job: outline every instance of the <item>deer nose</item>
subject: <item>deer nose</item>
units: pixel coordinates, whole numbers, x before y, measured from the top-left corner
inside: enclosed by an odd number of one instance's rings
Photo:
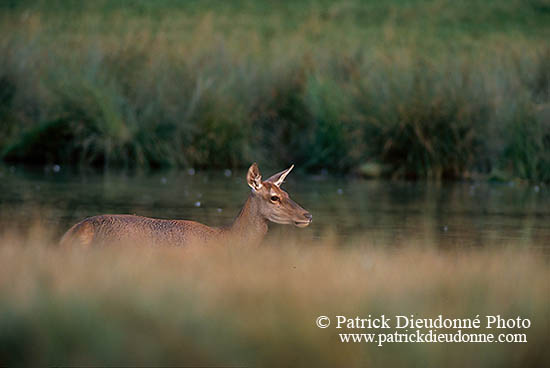
[[[312,220],[312,215],[310,213],[306,212],[303,216],[311,222]]]

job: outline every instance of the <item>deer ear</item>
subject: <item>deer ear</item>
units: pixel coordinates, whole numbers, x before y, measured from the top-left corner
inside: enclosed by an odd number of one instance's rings
[[[286,177],[290,172],[293,169],[294,165],[291,165],[291,167],[276,174],[275,174],[266,180],[266,182],[270,182],[278,187],[280,187],[284,181]]]
[[[254,190],[257,191],[261,189],[262,187],[262,178],[257,164],[253,163],[248,170],[247,175],[247,182],[250,187]]]

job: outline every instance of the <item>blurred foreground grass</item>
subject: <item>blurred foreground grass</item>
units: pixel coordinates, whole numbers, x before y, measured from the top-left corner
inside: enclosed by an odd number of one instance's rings
[[[504,180],[512,176],[535,181],[550,181],[550,4],[549,0],[465,1],[431,0],[351,1],[163,1],[127,0],[83,2],[71,1],[14,0],[1,2],[0,30],[0,130],[0,155],[8,161],[106,166],[140,166],[243,167],[254,161],[269,162],[278,167],[292,162],[305,170],[355,171],[400,178],[459,178],[482,172]]]
[[[312,366],[350,366],[543,367],[550,362],[548,329],[550,322],[550,270],[547,258],[529,248],[495,247],[442,251],[428,244],[410,244],[392,248],[375,247],[366,240],[359,240],[351,247],[345,247],[329,237],[320,241],[274,240],[254,249],[226,244],[218,248],[156,249],[97,249],[89,251],[59,250],[42,231],[34,230],[27,235],[4,233],[0,239],[0,365],[89,365]],[[380,347],[369,344],[345,344],[338,342],[338,333],[355,331],[316,328],[315,319],[321,315],[366,316],[370,315],[401,315],[436,318],[440,314],[450,318],[473,318],[486,315],[500,315],[505,318],[530,318],[533,326],[527,330],[481,330],[485,332],[526,332],[528,341],[524,344],[386,344]]]

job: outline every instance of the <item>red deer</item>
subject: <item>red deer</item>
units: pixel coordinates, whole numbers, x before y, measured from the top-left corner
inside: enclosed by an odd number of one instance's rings
[[[235,241],[258,244],[268,231],[268,221],[280,224],[293,224],[298,227],[306,227],[312,222],[312,215],[291,199],[287,193],[281,189],[281,185],[294,166],[278,173],[263,181],[258,167],[255,163],[250,166],[247,175],[247,182],[252,190],[239,214],[230,226],[220,228],[210,227],[194,221],[158,219],[132,215],[99,215],[85,219],[71,227],[65,234],[60,242],[62,246],[74,245],[87,247],[94,244],[129,243],[158,245],[179,246],[195,243],[205,243]]]

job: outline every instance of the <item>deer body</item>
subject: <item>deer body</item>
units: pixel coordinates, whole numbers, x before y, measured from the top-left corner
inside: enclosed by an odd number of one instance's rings
[[[158,219],[131,215],[101,215],[88,218],[76,224],[67,231],[61,240],[61,245],[67,245],[88,246],[98,244],[122,243],[129,244],[134,243],[167,246],[184,246],[189,244],[234,241],[258,244],[268,231],[268,221],[286,224],[294,224],[299,227],[304,227],[310,224],[312,216],[301,207],[290,199],[287,193],[280,189],[280,185],[293,167],[279,173],[262,182],[257,165],[253,164],[249,169],[247,176],[247,181],[252,190],[240,213],[230,226],[221,228],[214,228],[194,221]]]

